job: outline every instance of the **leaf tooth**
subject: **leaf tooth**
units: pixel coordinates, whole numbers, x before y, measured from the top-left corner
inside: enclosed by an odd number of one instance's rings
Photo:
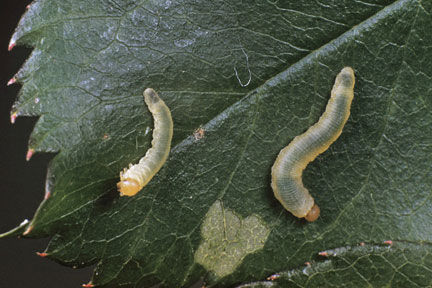
[[[26,7],[27,9],[22,16],[13,34],[9,43],[8,50],[12,50],[16,45],[26,44],[34,47],[37,42],[37,37],[28,37],[37,32],[44,23],[44,18],[39,16],[45,4],[44,3],[50,1],[42,1],[42,4],[39,0],[39,2],[34,2]]]
[[[7,83],[7,86],[9,86],[15,83],[16,83],[17,79],[14,77],[16,76],[12,77]]]
[[[12,121],[12,117],[15,113],[15,118],[23,116],[32,117],[38,116],[42,113],[41,112],[39,108],[36,104],[41,100],[37,97],[32,101],[25,101],[27,102],[16,101],[13,106],[11,114],[11,119]]]
[[[46,199],[50,198],[51,194],[50,190],[47,184],[46,187],[44,196],[44,200],[48,200]]]
[[[274,273],[276,274],[273,274],[267,277],[267,280],[272,281],[274,281],[280,278],[282,276],[278,273]]]
[[[13,38],[11,38],[11,39],[8,46],[8,51],[11,51],[16,45],[15,39]]]
[[[29,234],[33,229],[34,225],[33,227],[32,222],[30,222],[30,223],[27,227],[25,231],[23,233],[24,236],[29,235]]]
[[[322,251],[318,253],[319,256],[328,257],[329,255],[327,251]]]
[[[17,83],[23,84],[18,93],[17,97],[11,111],[11,123],[13,124],[18,116],[37,116],[41,114],[41,105],[34,105],[39,103],[40,98],[35,96],[39,94],[39,90],[33,80],[32,75],[38,65],[39,59],[38,54],[39,50],[35,49],[30,56],[16,74],[8,81],[7,85],[11,85]]]
[[[12,125],[13,124],[15,123],[16,119],[18,116],[18,112],[12,112],[10,117],[10,121]]]
[[[42,252],[36,252],[37,255],[43,258],[47,257],[48,255],[48,253]]]
[[[29,141],[31,144],[26,154],[26,160],[29,161],[34,154],[39,153],[58,153],[61,149],[61,148],[57,142],[52,142],[55,137],[47,133],[49,135],[48,136],[41,134],[43,135],[37,135],[37,137],[32,136]],[[36,138],[38,140],[40,141],[36,141]]]
[[[30,161],[31,158],[35,152],[35,150],[31,148],[29,148],[26,154],[26,161]]]
[[[15,80],[24,83],[29,81],[29,79],[33,79],[33,76],[36,71],[42,66],[44,59],[42,52],[40,49],[34,48],[31,53],[24,63],[20,68],[16,74],[14,76]]]
[[[29,138],[29,152],[32,148],[33,153],[48,152],[55,153],[59,151],[63,148],[61,142],[58,141],[57,129],[52,129],[58,125],[58,119],[49,115],[44,114],[39,117]]]
[[[40,102],[43,95],[40,95],[38,89],[31,83],[23,83],[23,85],[19,91],[16,99],[12,107],[11,116],[11,122],[13,123],[18,116],[38,116],[43,113],[42,109],[43,107]]]

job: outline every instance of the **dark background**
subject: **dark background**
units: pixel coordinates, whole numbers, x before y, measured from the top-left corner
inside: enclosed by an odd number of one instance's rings
[[[18,46],[11,51],[7,51],[9,41],[18,22],[26,7],[32,1],[26,0],[0,0],[0,7],[0,76],[0,230],[2,234],[18,225],[25,219],[31,219],[44,195],[44,185],[47,165],[54,154],[35,154],[28,163],[25,159],[28,138],[38,118],[21,117],[17,119],[13,126],[10,122],[10,110],[20,88],[19,84],[6,86],[7,82],[18,70],[30,53],[31,49]],[[91,268],[76,270],[62,266],[51,260],[38,257],[35,252],[43,252],[50,239],[12,239],[0,239],[0,288],[7,287],[21,288],[54,287],[79,287],[90,280],[92,272]]]

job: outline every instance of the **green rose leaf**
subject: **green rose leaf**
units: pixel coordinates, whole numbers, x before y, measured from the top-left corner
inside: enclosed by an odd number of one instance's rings
[[[307,263],[302,268],[274,274],[268,277],[266,281],[260,281],[238,286],[243,288],[276,287],[393,287],[431,287],[430,269],[432,262],[432,251],[430,243],[423,242],[393,241],[383,244],[367,244],[363,242],[355,247],[342,247],[319,253],[327,259]]]
[[[207,285],[233,286],[265,279],[274,273],[302,268],[305,262],[317,263],[322,260],[317,252],[368,243],[367,247],[389,240],[413,243],[431,242],[432,79],[432,3],[427,1],[339,1],[328,3],[313,1],[144,1],[94,1],[64,2],[40,0],[33,3],[20,22],[10,44],[34,46],[33,53],[14,78],[23,85],[12,111],[13,117],[36,115],[40,117],[31,136],[29,147],[31,152],[57,152],[49,167],[45,197],[32,221],[1,236],[53,237],[45,252],[50,259],[75,267],[98,264],[90,284],[101,287],[189,286],[202,281]],[[304,170],[303,181],[321,208],[321,216],[316,222],[307,223],[286,211],[274,197],[270,185],[271,167],[280,150],[319,119],[327,103],[335,77],[344,66],[353,66],[356,76],[355,94],[350,117],[340,138]],[[154,88],[171,109],[174,123],[174,138],[169,159],[148,185],[134,197],[120,197],[116,189],[119,172],[130,163],[136,163],[150,146],[153,121],[141,94],[147,86]],[[390,269],[409,262],[391,257],[387,266],[368,249],[357,249],[346,262],[347,267],[355,254],[367,260],[341,271],[340,279],[373,278],[375,265],[390,275]],[[406,254],[430,255],[429,245],[405,245]],[[420,287],[431,285],[432,273],[415,282],[416,273],[405,273],[405,278]],[[292,281],[298,285],[317,284],[310,275]],[[418,262],[421,271],[431,271],[431,260]],[[332,286],[342,286],[347,282],[334,280]],[[292,273],[281,280],[288,281],[298,274]],[[366,287],[369,282],[352,282]]]

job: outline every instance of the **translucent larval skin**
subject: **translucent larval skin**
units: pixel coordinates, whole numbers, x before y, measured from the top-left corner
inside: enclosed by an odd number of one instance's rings
[[[127,170],[126,168],[120,172],[120,182],[116,183],[121,196],[133,196],[141,190],[148,183],[164,164],[169,154],[173,132],[173,123],[170,110],[164,102],[152,88],[147,88],[144,92],[144,100],[153,116],[154,120],[154,127],[153,132],[152,147],[148,149],[144,157],[140,159],[139,164],[131,165]]]
[[[339,137],[345,124],[349,118],[351,105],[354,95],[354,90],[355,79],[353,69],[345,66],[337,76],[331,92],[331,96],[324,112],[317,123],[312,126],[304,133],[295,137],[291,143],[281,150],[272,168],[272,181],[271,185],[275,196],[287,210],[297,217],[301,218],[305,217],[309,221],[315,221],[319,216],[320,209],[314,202],[314,200],[307,190],[303,185],[302,178],[302,173],[306,166],[320,154],[327,150],[332,143]]]

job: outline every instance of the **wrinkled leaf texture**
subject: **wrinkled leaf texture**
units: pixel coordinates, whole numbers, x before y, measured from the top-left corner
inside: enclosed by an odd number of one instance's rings
[[[341,279],[365,279],[358,286],[374,285],[373,268],[381,266],[403,276],[385,278],[384,284],[400,285],[397,279],[407,279],[419,287],[432,285],[430,249],[432,221],[431,195],[432,131],[432,2],[419,0],[319,1],[135,1],[131,0],[67,1],[36,0],[23,16],[10,42],[35,48],[15,78],[23,85],[11,112],[19,116],[39,116],[28,146],[36,152],[57,152],[48,169],[46,196],[31,222],[2,236],[17,236],[27,229],[26,237],[53,237],[45,252],[51,259],[75,267],[97,264],[91,283],[101,287],[189,286],[202,280],[209,286],[230,286],[264,279],[272,273],[301,268],[307,260],[317,265],[331,261],[317,256],[320,250],[354,247],[359,243],[381,243],[385,240],[409,241],[404,251],[418,256],[413,264],[426,275],[422,282],[412,280],[413,275],[398,268],[411,261],[409,256],[402,261],[379,266],[383,257],[369,257],[383,251],[367,249],[355,251],[365,257],[360,269],[330,270]],[[279,151],[318,119],[326,105],[335,76],[345,66],[354,67],[356,75],[355,97],[349,120],[340,138],[305,170],[303,180],[321,208],[321,217],[315,223],[305,223],[284,210],[274,197],[270,185],[270,169]],[[219,277],[194,261],[194,255],[202,241],[201,225],[207,212],[216,201],[243,219],[253,214],[259,216],[271,231],[263,248],[246,256],[231,275]],[[164,167],[136,197],[120,198],[115,187],[120,169],[141,158],[151,143],[152,117],[143,102],[142,90],[152,86],[171,108],[175,127],[172,151]],[[289,281],[294,287],[327,285],[338,287],[350,282],[324,282],[303,274],[306,279]],[[203,139],[195,139],[192,132],[200,126],[205,131]],[[291,279],[296,272],[282,278]]]

